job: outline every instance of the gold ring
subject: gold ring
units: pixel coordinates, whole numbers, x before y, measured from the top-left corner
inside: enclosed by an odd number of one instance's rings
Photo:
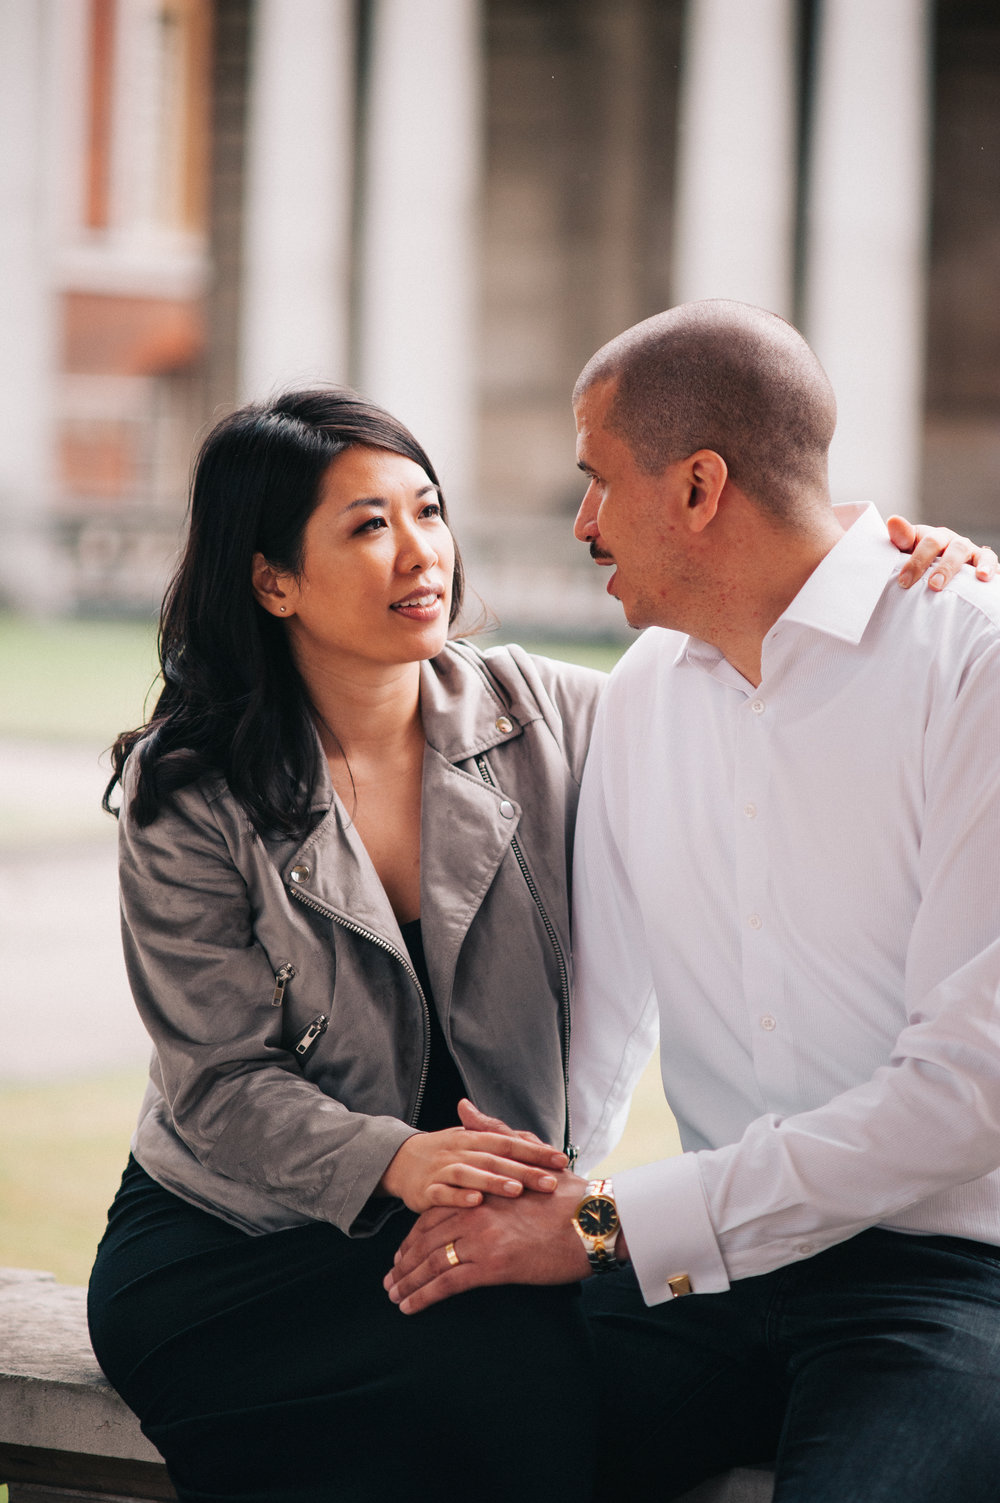
[[[447,1261],[451,1267],[455,1267],[459,1265],[461,1260],[456,1250],[454,1242],[452,1241],[446,1244],[445,1250]]]

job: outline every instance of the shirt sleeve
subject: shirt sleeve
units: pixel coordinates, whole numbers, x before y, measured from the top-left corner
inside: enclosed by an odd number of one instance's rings
[[[615,1187],[629,1248],[647,1303],[664,1299],[682,1249],[696,1294],[725,1286],[725,1278],[752,1277],[818,1252],[878,1223],[906,1231],[953,1232],[955,1196],[962,1196],[962,1234],[1000,1241],[1000,1198],[995,1170],[1000,1161],[1000,760],[1000,645],[995,640],[966,665],[929,715],[924,747],[925,789],[919,873],[920,899],[908,946],[903,994],[894,1004],[903,1024],[886,1060],[868,1080],[807,1111],[782,1118],[767,1114],[750,1123],[739,1142],[615,1175]],[[622,973],[634,985],[633,968]]]

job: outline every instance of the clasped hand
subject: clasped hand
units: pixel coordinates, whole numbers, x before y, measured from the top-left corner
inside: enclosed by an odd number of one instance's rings
[[[554,1155],[561,1160],[562,1173],[541,1176],[548,1184],[534,1182],[530,1171],[523,1171],[516,1192],[485,1190],[478,1205],[455,1198],[424,1212],[400,1246],[383,1287],[404,1314],[412,1314],[453,1295],[488,1284],[564,1284],[586,1277],[590,1269],[583,1246],[570,1221],[587,1183],[567,1170],[565,1155]],[[458,1109],[467,1139],[495,1136],[507,1138],[521,1151],[529,1146],[555,1154],[532,1135],[514,1133],[501,1122],[483,1115],[471,1103],[463,1101]],[[459,1263],[451,1262],[445,1249],[454,1246]],[[521,1194],[525,1190],[542,1189],[542,1194]]]
[[[402,1144],[381,1178],[380,1191],[401,1199],[408,1208],[419,1213],[434,1207],[475,1207],[481,1203],[484,1195],[516,1198],[526,1189],[550,1195],[556,1188],[555,1172],[566,1169],[567,1155],[545,1144],[534,1134],[515,1132],[498,1120],[485,1117],[465,1101],[459,1109],[464,1126],[413,1135]]]

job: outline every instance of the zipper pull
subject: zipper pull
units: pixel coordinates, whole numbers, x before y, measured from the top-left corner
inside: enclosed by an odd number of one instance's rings
[[[279,1007],[283,1004],[285,988],[288,982],[295,976],[296,972],[294,965],[286,961],[275,973],[275,986],[271,1004],[274,1007]]]
[[[310,1023],[297,1040],[294,1047],[294,1052],[301,1058],[307,1054],[321,1035],[328,1029],[328,1017],[321,1014]]]
[[[568,1159],[568,1170],[573,1173],[580,1153],[580,1147],[572,1143],[568,1143],[565,1149]]]

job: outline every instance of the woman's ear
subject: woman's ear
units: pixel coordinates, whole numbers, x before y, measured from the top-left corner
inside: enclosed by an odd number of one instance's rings
[[[262,607],[272,615],[288,616],[294,614],[294,606],[290,594],[291,576],[278,570],[266,560],[262,553],[257,552],[253,555],[252,566],[252,587],[255,598]]]

